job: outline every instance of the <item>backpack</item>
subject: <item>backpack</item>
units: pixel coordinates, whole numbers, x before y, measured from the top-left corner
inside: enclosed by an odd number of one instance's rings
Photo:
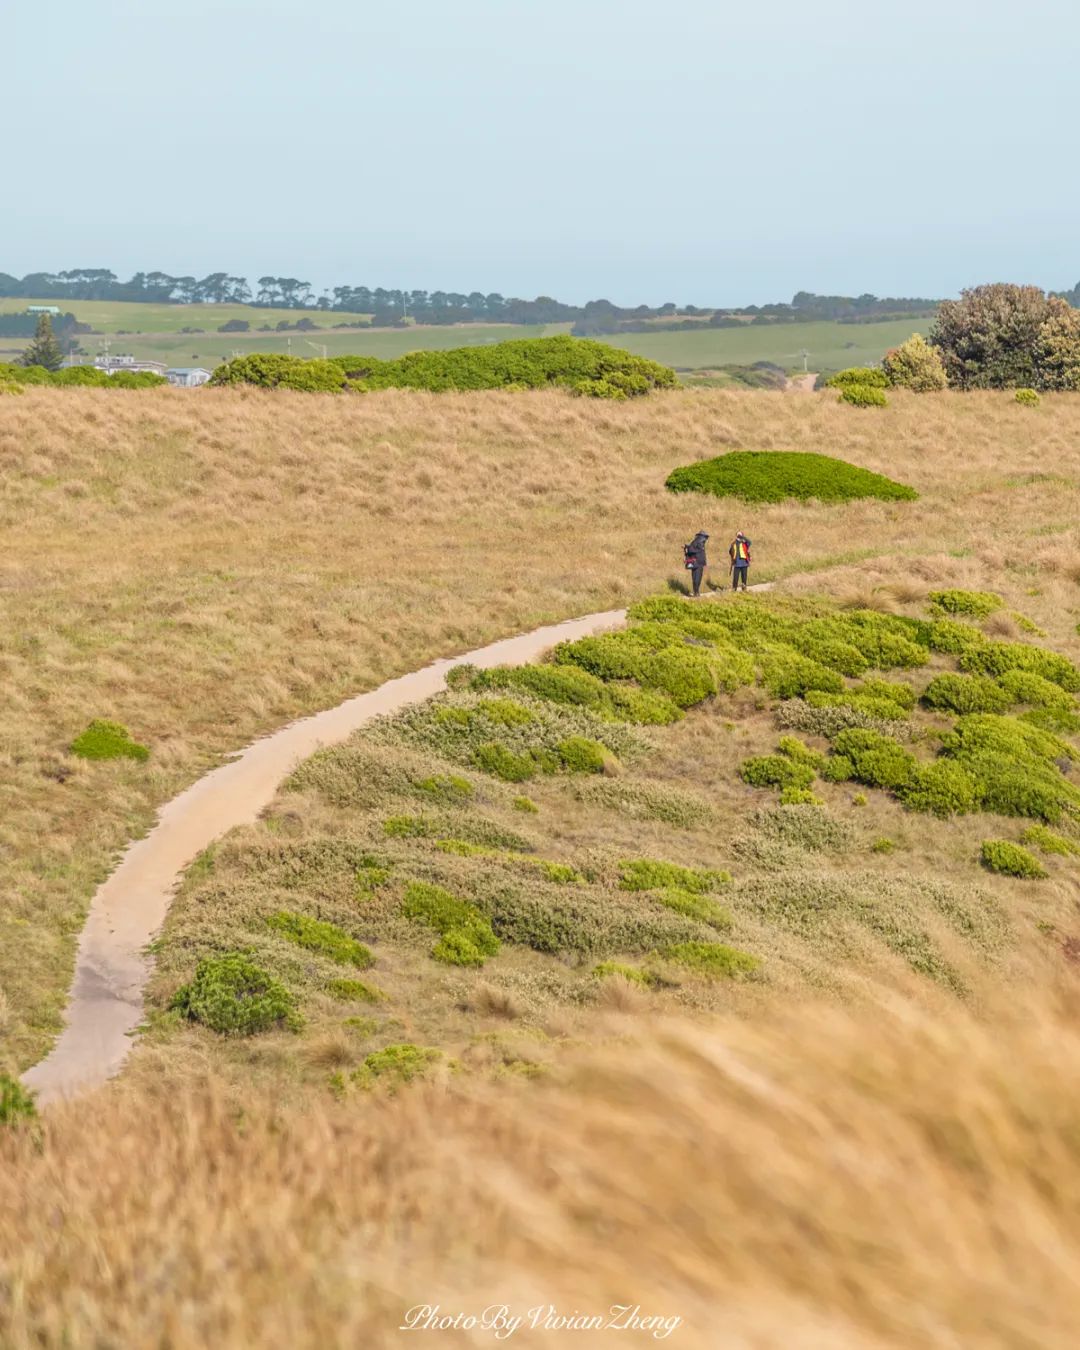
[[[684,565],[686,569],[692,569],[698,565],[693,544],[684,544],[683,549]]]

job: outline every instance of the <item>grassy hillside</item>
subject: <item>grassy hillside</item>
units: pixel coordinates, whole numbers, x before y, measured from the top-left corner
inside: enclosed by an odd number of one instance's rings
[[[80,321],[91,324],[94,329],[106,334],[135,333],[146,335],[161,333],[177,333],[181,327],[203,328],[212,333],[222,323],[233,319],[248,320],[254,328],[260,324],[276,324],[280,319],[293,323],[305,316],[320,324],[365,322],[369,316],[344,312],[329,316],[317,309],[265,308],[239,304],[199,304],[181,305],[115,301],[104,301],[8,298],[0,300],[0,311],[22,313],[28,305],[58,305],[62,311],[72,310]]]
[[[1080,404],[1060,395],[1029,411],[1002,394],[895,396],[879,414],[812,397],[689,390],[613,406],[551,393],[315,395],[35,389],[0,404],[3,794],[0,834],[0,1068],[30,1062],[54,1033],[80,921],[93,886],[162,800],[257,733],[443,654],[559,616],[609,608],[681,586],[680,545],[703,525],[712,535],[713,576],[736,527],[754,538],[754,579],[783,582],[767,601],[727,597],[644,612],[646,635],[677,619],[689,659],[633,658],[686,712],[669,723],[663,698],[629,703],[608,684],[591,713],[516,689],[461,684],[439,703],[375,728],[302,767],[263,818],[193,864],[161,940],[148,1031],[120,1083],[29,1130],[0,1133],[0,1342],[22,1346],[392,1344],[406,1309],[421,1299],[475,1312],[493,1303],[601,1311],[617,1301],[684,1318],[679,1344],[776,1344],[804,1326],[829,1346],[1072,1344],[1077,1269],[1073,982],[1075,858],[1037,835],[1027,844],[1048,876],[1033,881],[989,872],[979,860],[984,841],[1020,843],[1029,825],[998,796],[949,819],[913,809],[914,792],[976,695],[1003,717],[1061,718],[1037,769],[1016,779],[1072,802],[1072,675],[1040,649],[1080,663]],[[746,505],[664,489],[671,469],[733,448],[817,450],[913,486],[918,500]],[[206,953],[239,948],[283,983],[305,1025],[226,1040],[169,1007]],[[121,721],[149,758],[88,762],[68,749],[93,718]],[[1064,700],[999,668],[1001,643],[1025,643]],[[728,687],[700,704],[678,680],[723,655]],[[929,608],[930,591],[960,587],[1000,595],[959,616]],[[840,741],[837,702],[899,747]],[[739,767],[784,751],[779,775],[823,802],[782,804],[775,771]],[[925,700],[892,716],[869,678],[907,685]],[[1000,755],[968,745],[971,776],[1000,791]],[[849,624],[867,625],[875,669],[861,670]],[[717,647],[706,614],[744,626]],[[816,674],[779,647],[814,643]],[[417,1055],[421,1051],[421,1082],[390,1095]],[[848,757],[851,779],[825,768]]]

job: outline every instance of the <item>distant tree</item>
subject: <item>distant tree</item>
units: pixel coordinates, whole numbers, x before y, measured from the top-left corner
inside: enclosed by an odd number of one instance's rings
[[[41,366],[50,371],[59,370],[63,360],[63,352],[53,332],[50,316],[42,313],[38,318],[34,337],[19,359],[22,366]]]
[[[1052,388],[1073,387],[1078,340],[1074,310],[1063,300],[1048,296],[1038,287],[997,283],[964,290],[959,300],[942,302],[929,340],[940,352],[950,385],[961,388]]]
[[[233,318],[227,321],[218,326],[218,332],[248,332],[250,329],[250,321]]]
[[[921,334],[915,333],[902,344],[886,353],[883,363],[884,371],[891,385],[910,389],[916,392],[929,392],[945,388],[948,383],[940,351],[928,343]]]

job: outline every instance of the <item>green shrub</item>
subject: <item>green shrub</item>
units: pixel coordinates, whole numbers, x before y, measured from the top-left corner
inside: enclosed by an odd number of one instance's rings
[[[814,769],[806,764],[795,762],[783,755],[764,755],[748,758],[739,767],[739,774],[748,785],[755,787],[809,788],[815,777]]]
[[[367,968],[374,964],[375,959],[370,949],[332,923],[294,912],[280,911],[270,916],[266,921],[268,926],[290,942],[305,949],[321,954],[340,964],[350,964],[362,969]]]
[[[731,927],[732,920],[730,913],[708,896],[696,891],[673,887],[657,889],[652,893],[655,899],[666,908],[717,929],[726,929]]]
[[[447,964],[470,966],[483,966],[485,960],[498,952],[500,944],[488,919],[474,906],[457,898],[438,886],[417,882],[408,887],[400,910],[404,917],[423,922],[440,934],[440,940],[432,951],[432,957]]]
[[[384,1000],[386,996],[375,987],[363,981],[352,979],[336,979],[330,981],[326,987],[328,993],[333,997],[341,1001],[350,1002],[377,1003]]]
[[[820,776],[824,781],[835,783],[849,781],[854,773],[854,766],[852,761],[848,756],[840,754],[830,755],[820,771]]]
[[[909,810],[945,817],[969,813],[978,809],[982,798],[982,789],[978,780],[962,765],[947,759],[940,759],[927,764],[917,764],[909,778],[896,789],[900,801]]]
[[[856,689],[847,689],[840,693],[830,693],[814,690],[808,690],[805,695],[806,703],[813,708],[845,708],[864,713],[875,722],[907,722],[905,710],[893,699],[877,697],[861,693]]]
[[[574,736],[560,742],[556,749],[560,761],[567,771],[574,773],[602,773],[612,757],[605,747],[594,741],[581,736]]]
[[[842,389],[853,386],[879,388],[886,388],[889,382],[885,370],[873,367],[854,367],[842,370],[829,377],[825,382],[825,387]]]
[[[1038,406],[1040,402],[1039,394],[1033,389],[1029,388],[1020,388],[1015,391],[1014,401],[1019,404],[1027,406]]]
[[[871,846],[871,851],[880,854],[888,854],[895,850],[895,842],[890,838],[883,836],[874,840]]]
[[[930,392],[945,389],[948,383],[943,361],[937,348],[929,344],[921,334],[915,333],[898,347],[887,351],[883,361],[883,370],[889,384],[894,387],[908,388],[914,392]]]
[[[37,1111],[32,1093],[27,1090],[18,1079],[0,1070],[0,1127],[20,1127],[37,1119]]]
[[[533,814],[538,813],[539,807],[529,798],[525,796],[516,796],[512,804],[514,809],[520,812]]]
[[[729,883],[731,878],[728,873],[721,871],[693,869],[667,862],[650,859],[631,859],[620,862],[620,889],[635,892],[654,890],[679,890],[696,894],[703,894]]]
[[[779,751],[794,762],[807,765],[817,773],[821,771],[827,762],[828,756],[823,752],[807,746],[804,742],[793,736],[780,737],[778,744]]]
[[[178,991],[170,1004],[171,1008],[223,1035],[246,1036],[280,1027],[296,1030],[302,1024],[292,995],[285,987],[242,953],[235,952],[205,958],[199,962],[192,982]]]
[[[1075,694],[1080,688],[1080,670],[1064,656],[1052,651],[1023,643],[988,642],[983,645],[971,648],[960,657],[960,665],[962,670],[1000,677],[1010,671],[1021,671],[1035,674]]]
[[[941,674],[932,679],[921,697],[923,702],[929,708],[944,709],[961,714],[980,712],[995,713],[1004,711],[1012,701],[1001,685],[989,677],[958,674]]]
[[[888,402],[887,396],[882,388],[873,385],[857,384],[847,384],[840,391],[839,401],[858,407],[882,407],[887,406]]]
[[[721,943],[698,941],[688,941],[667,946],[661,953],[664,958],[686,968],[695,974],[708,978],[733,978],[749,974],[759,969],[761,963],[758,958]]]
[[[967,615],[977,619],[981,619],[1001,608],[1003,602],[999,596],[993,593],[956,589],[931,591],[928,598],[933,608],[944,613]]]
[[[475,789],[470,781],[458,775],[443,774],[430,776],[416,783],[417,789],[425,794],[443,802],[454,803],[467,801],[475,795]]]
[[[666,694],[656,689],[641,689],[634,686],[614,684],[607,686],[610,714],[619,720],[642,725],[669,725],[681,719],[684,715],[683,710]],[[726,667],[722,669],[716,668],[718,681],[722,687],[728,687],[727,682],[732,678]],[[746,684],[753,680],[753,665],[748,660],[749,674]]]
[[[1023,720],[988,714],[974,714],[961,718],[942,741],[943,753],[965,767],[978,784],[983,809],[1008,815],[1027,816],[1055,825],[1066,812],[1080,811],[1080,792],[1064,777],[1054,760],[1068,761],[1077,751],[1054,735]]]
[[[512,727],[525,725],[534,721],[534,715],[526,708],[511,699],[483,699],[471,710],[470,717],[478,715],[503,727]]]
[[[915,689],[909,684],[875,678],[866,678],[856,688],[856,693],[865,698],[895,703],[900,709],[907,711],[913,709],[918,699]]]
[[[790,647],[775,645],[765,649],[760,659],[761,681],[771,695],[780,699],[789,699],[801,696],[812,690],[838,693],[844,690],[844,683],[840,675],[815,661],[800,654]]]
[[[219,365],[212,374],[209,384],[218,386],[244,384],[267,389],[280,388],[313,392],[340,392],[348,385],[340,364],[326,360],[299,358],[284,354],[251,353]]]
[[[118,723],[95,718],[88,726],[71,744],[71,753],[80,757],[93,760],[104,760],[120,758],[130,758],[143,763],[150,757],[148,748],[134,741],[125,727]]]
[[[981,631],[969,624],[951,619],[939,619],[930,624],[929,637],[929,645],[933,651],[959,656],[987,645],[989,641]]]
[[[1065,713],[1075,713],[1076,704],[1072,696],[1055,683],[1029,671],[1007,670],[997,681],[1012,703],[1028,705],[1037,708],[1051,709]]]
[[[1063,856],[1071,856],[1080,855],[1080,845],[1050,830],[1043,825],[1035,824],[1026,828],[1019,838],[1022,844],[1035,846],[1043,852]]]
[[[419,816],[407,815],[397,815],[386,819],[383,823],[383,831],[386,836],[393,838],[415,838],[430,837],[433,828],[430,822]]]
[[[350,1075],[351,1082],[360,1089],[370,1090],[379,1085],[393,1091],[401,1086],[425,1075],[443,1056],[440,1050],[430,1047],[421,1047],[411,1043],[391,1044],[367,1055],[360,1067]]]
[[[887,500],[915,500],[918,495],[913,489],[870,471],[838,459],[810,452],[776,451],[734,451],[714,459],[702,461],[673,471],[666,481],[667,489],[678,492],[701,492],[723,497],[730,496],[750,502],[779,502],[789,499],[831,501],[849,501],[867,498]]]
[[[781,805],[803,805],[817,807],[826,805],[823,799],[808,788],[789,786],[782,789],[779,798]]]
[[[508,782],[524,782],[534,777],[537,771],[537,762],[532,756],[516,753],[500,742],[490,742],[477,747],[474,753],[474,761],[481,770]]]
[[[906,784],[912,779],[918,763],[914,756],[894,739],[872,731],[853,728],[840,732],[834,742],[835,752],[850,759],[852,766],[852,777],[858,781],[872,786],[894,790]]]
[[[700,650],[689,646],[672,646],[659,651],[645,654],[637,667],[637,676],[643,685],[662,691],[681,709],[698,704],[717,692],[717,676],[707,655]]]
[[[638,967],[615,961],[605,961],[594,966],[592,972],[593,976],[599,979],[620,978],[630,983],[652,988],[658,983],[657,976],[653,973]]]
[[[981,862],[987,870],[1001,874],[1024,879],[1043,879],[1049,874],[1035,856],[1021,846],[1002,840],[984,841],[981,847]]]

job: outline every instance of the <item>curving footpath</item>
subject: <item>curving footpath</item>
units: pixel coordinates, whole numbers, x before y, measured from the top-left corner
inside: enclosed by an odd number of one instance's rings
[[[101,1085],[121,1070],[143,1014],[143,994],[151,965],[145,949],[162,924],[183,871],[198,854],[233,827],[254,822],[293,768],[320,748],[339,743],[374,718],[423,701],[445,688],[447,671],[466,662],[484,668],[531,661],[559,642],[594,634],[625,623],[626,610],[614,610],[542,627],[451,659],[442,659],[325,711],[293,723],[251,744],[227,763],[207,774],[163,807],[151,832],[128,847],[116,869],[95,893],[79,942],[63,1032],[48,1056],[23,1074],[23,1082],[37,1093],[39,1104],[67,1098]]]

